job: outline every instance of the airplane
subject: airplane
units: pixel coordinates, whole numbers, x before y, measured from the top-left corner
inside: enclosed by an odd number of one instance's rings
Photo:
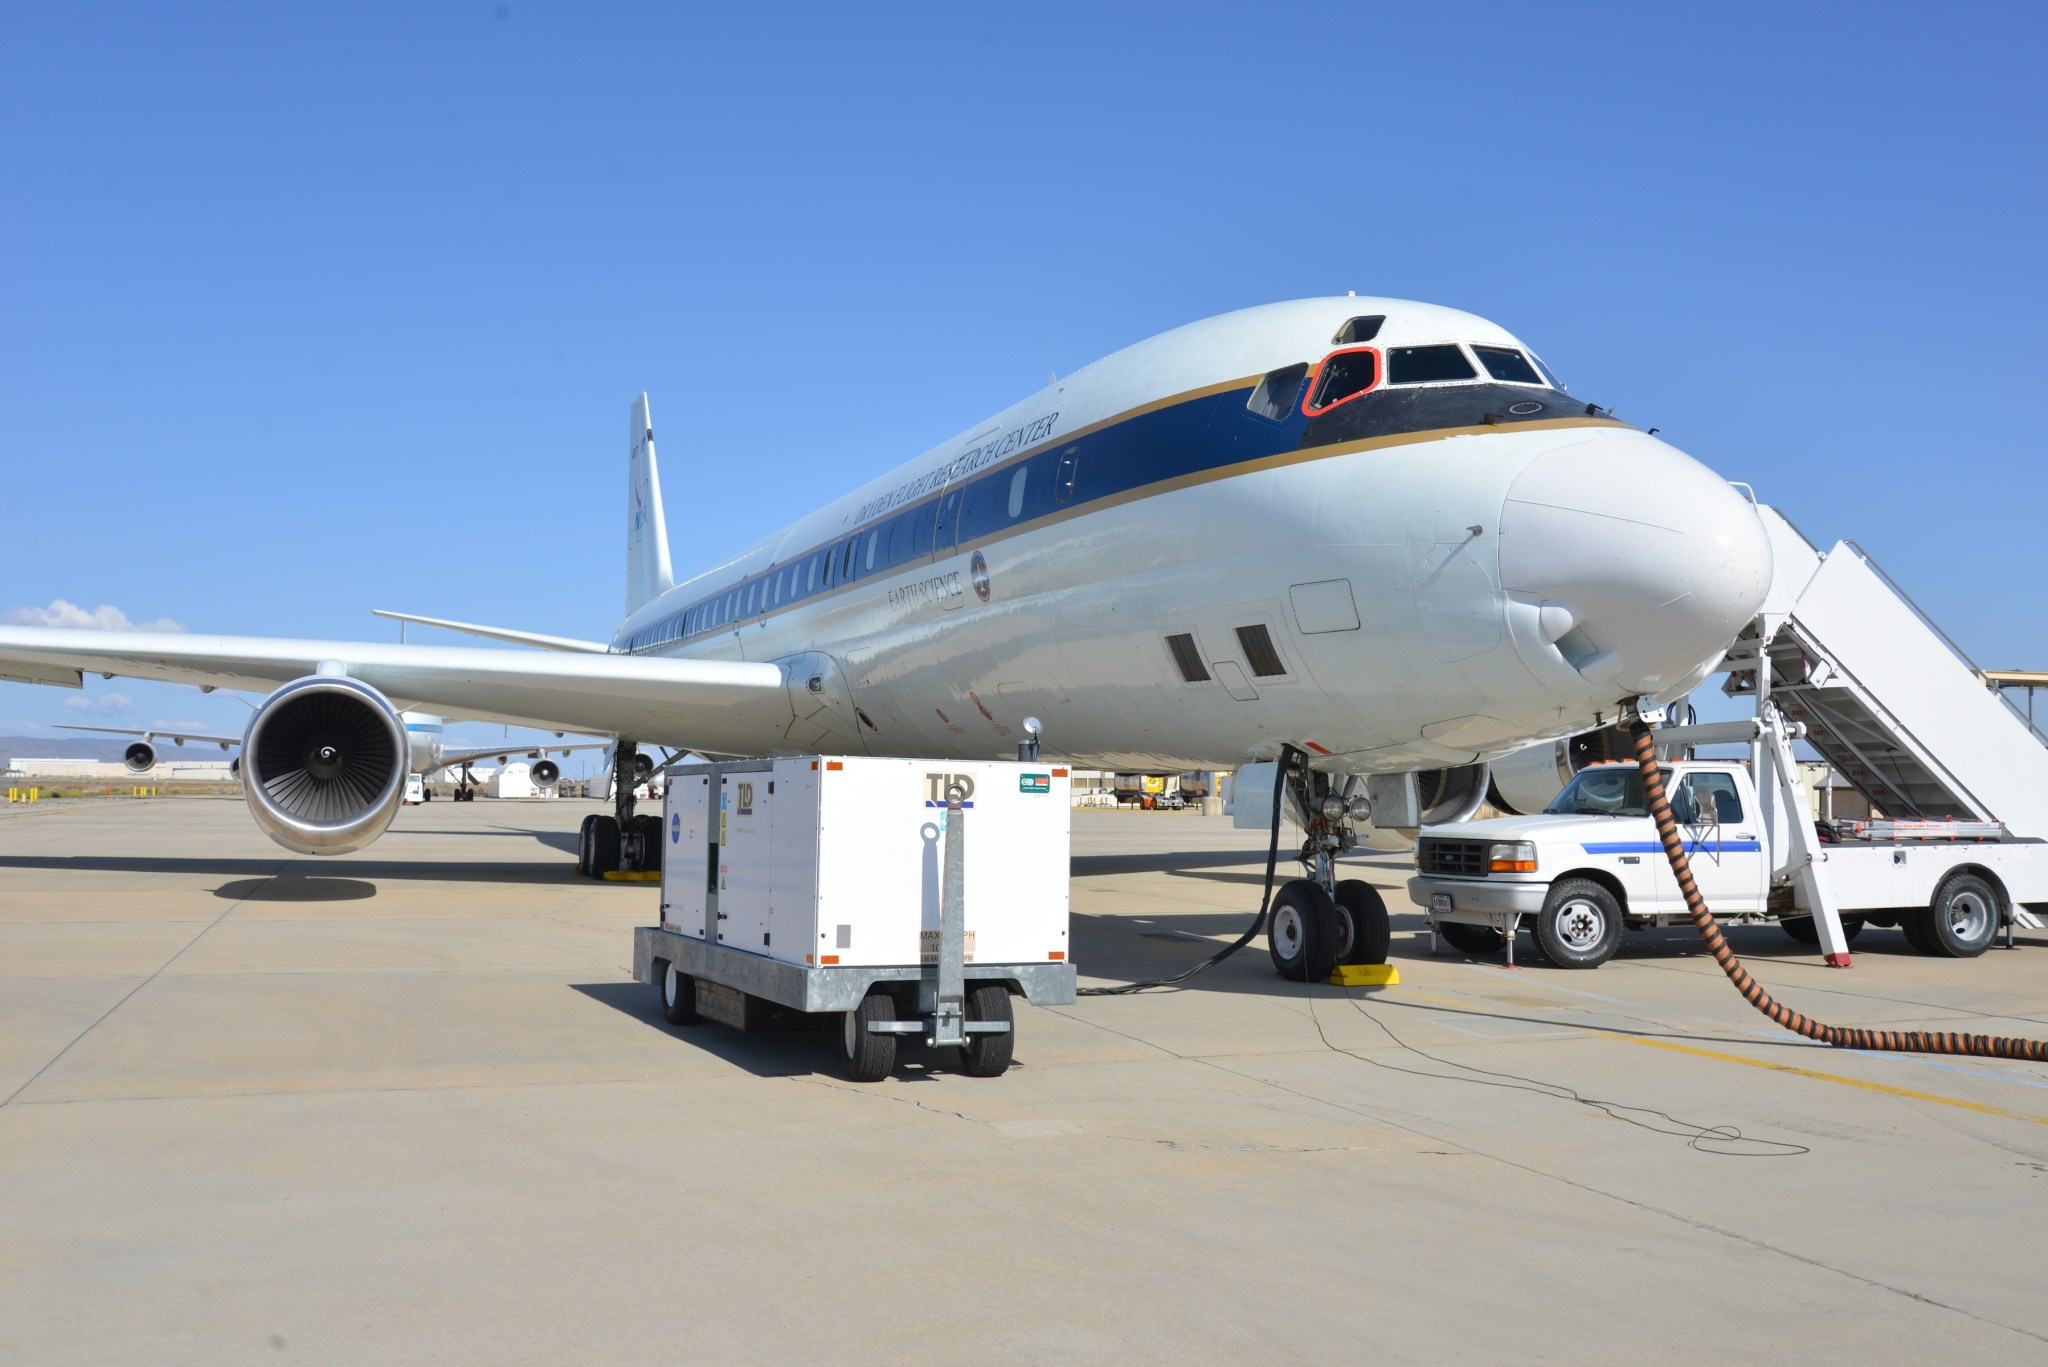
[[[532,772],[533,782],[544,789],[560,781],[560,767],[543,756],[595,749],[611,750],[614,743],[605,741],[539,746],[511,743],[490,747],[449,750],[443,740],[445,721],[441,716],[408,710],[399,713],[407,738],[407,772],[429,776],[450,768],[458,772],[455,801],[473,801],[475,789],[469,766],[492,756],[502,765],[511,755],[519,754],[535,760]],[[242,736],[217,736],[155,728],[140,729],[58,724],[59,729],[137,737],[124,751],[123,764],[132,772],[144,775],[153,769],[159,756],[157,741],[168,740],[180,748],[189,743],[218,745],[223,752],[243,744]],[[230,775],[240,778],[241,756],[230,759]]]
[[[615,813],[585,819],[578,871],[649,868],[659,859],[659,818],[635,814],[630,781],[645,742],[719,756],[848,752],[938,759],[1005,756],[1036,722],[1052,762],[1120,771],[1239,770],[1289,761],[1266,780],[1310,834],[1314,895],[1270,919],[1269,945],[1283,974],[1299,972],[1309,935],[1359,946],[1386,917],[1362,882],[1337,885],[1331,859],[1356,845],[1401,849],[1420,824],[1467,817],[1486,798],[1489,762],[1612,723],[1625,699],[1678,699],[1709,675],[1765,597],[1772,555],[1754,500],[1678,449],[1568,392],[1528,344],[1476,314],[1425,303],[1348,295],[1255,306],[1172,329],[1082,368],[686,580],[673,575],[647,395],[630,405],[624,618],[604,642],[453,623],[533,650],[0,627],[0,679],[78,687],[85,671],[271,691],[245,735],[251,814],[281,845],[307,853],[345,853],[378,837],[401,799],[404,705],[614,737]]]

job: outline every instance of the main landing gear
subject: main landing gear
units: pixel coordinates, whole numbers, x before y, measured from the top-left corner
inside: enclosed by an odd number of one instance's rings
[[[602,879],[607,872],[655,872],[661,868],[662,836],[660,815],[636,815],[635,789],[653,776],[653,758],[640,754],[634,742],[622,739],[614,749],[612,779],[615,814],[585,816],[579,832],[577,872],[580,876]]]
[[[464,762],[460,767],[458,785],[451,795],[453,802],[474,802],[477,785],[468,763]]]
[[[1299,857],[1308,875],[1287,882],[1274,892],[1268,919],[1269,950],[1276,970],[1291,982],[1326,980],[1338,964],[1385,964],[1392,934],[1388,912],[1379,893],[1362,880],[1337,878],[1336,858],[1356,846],[1355,822],[1368,818],[1371,808],[1362,795],[1362,781],[1295,769],[1281,774],[1300,809],[1308,814],[1307,835]]]

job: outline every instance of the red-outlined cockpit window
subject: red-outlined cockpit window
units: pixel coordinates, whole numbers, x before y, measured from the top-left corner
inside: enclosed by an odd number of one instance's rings
[[[1369,392],[1379,384],[1381,365],[1380,348],[1363,346],[1338,350],[1326,355],[1318,364],[1304,398],[1302,412],[1307,416],[1315,416]]]

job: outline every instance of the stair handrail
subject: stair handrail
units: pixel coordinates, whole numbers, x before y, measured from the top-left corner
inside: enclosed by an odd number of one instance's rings
[[[1992,695],[1996,697],[2012,717],[2038,741],[2048,747],[2048,734],[2044,734],[2001,689],[1992,688],[1984,682],[1983,671],[1969,654],[1938,625],[1868,551],[1855,541],[1846,540],[1842,543],[1853,551],[1897,596],[1913,613],[1920,622],[1938,637]]]

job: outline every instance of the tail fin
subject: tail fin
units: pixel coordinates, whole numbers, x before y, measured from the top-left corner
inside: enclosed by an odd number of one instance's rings
[[[632,405],[630,418],[629,455],[629,497],[627,509],[627,577],[625,611],[628,615],[674,585],[653,437],[648,397],[644,391]]]

